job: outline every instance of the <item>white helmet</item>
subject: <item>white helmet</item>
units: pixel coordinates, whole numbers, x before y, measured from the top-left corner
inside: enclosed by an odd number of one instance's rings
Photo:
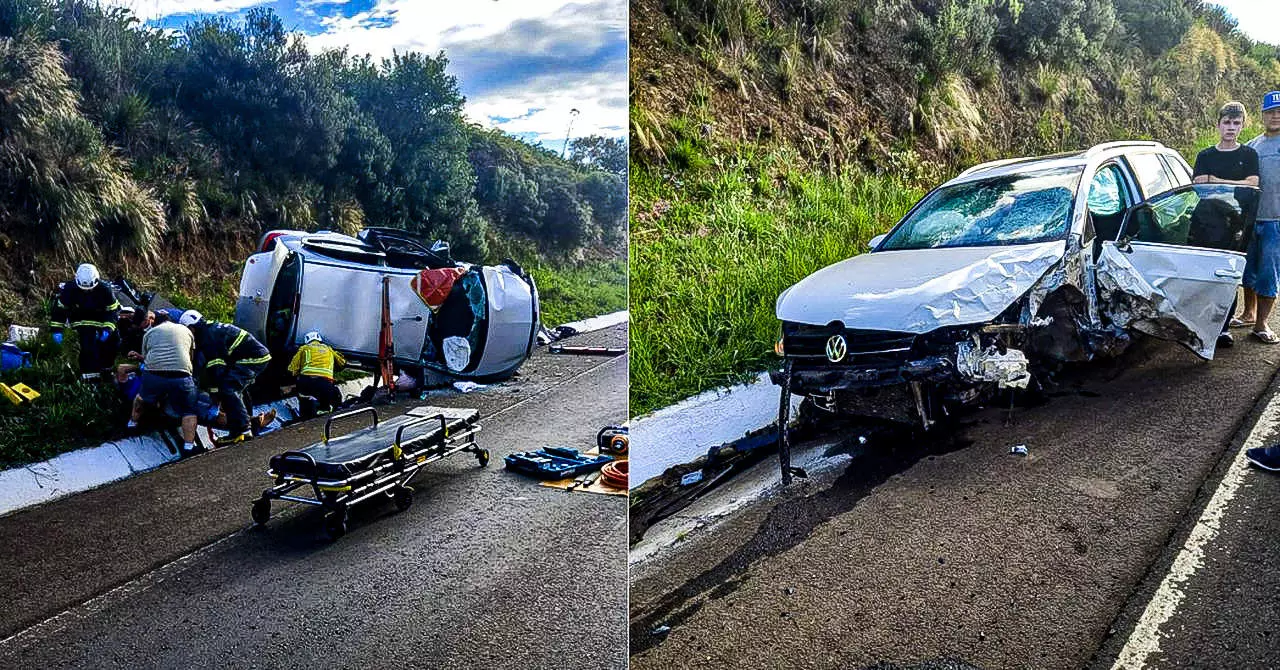
[[[183,312],[179,319],[179,324],[185,326],[190,326],[202,320],[203,318],[202,314],[196,310],[191,309]]]
[[[75,275],[76,284],[79,288],[87,290],[94,288],[99,282],[100,278],[100,274],[98,270],[93,264],[86,263],[78,266]]]
[[[307,332],[304,336],[304,343],[319,342],[323,342],[322,337],[320,333],[315,330]]]

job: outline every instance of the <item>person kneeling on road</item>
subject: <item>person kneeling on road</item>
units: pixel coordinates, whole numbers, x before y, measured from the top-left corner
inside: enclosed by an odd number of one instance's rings
[[[318,331],[309,331],[304,337],[305,342],[296,352],[289,365],[289,372],[297,376],[297,391],[300,397],[316,398],[318,409],[327,410],[336,409],[342,402],[341,393],[335,383],[334,377],[337,370],[347,364],[341,354],[326,344]]]
[[[266,367],[271,357],[266,348],[247,332],[231,324],[205,321],[197,310],[188,310],[180,317],[180,324],[189,328],[195,337],[197,350],[204,360],[203,380],[211,396],[218,401],[226,413],[228,436],[217,441],[218,446],[242,441],[251,429],[249,409],[244,405],[243,392]]]
[[[99,271],[93,264],[85,263],[77,268],[74,282],[67,282],[61,285],[52,307],[50,317],[54,342],[61,344],[63,337],[63,329],[69,325],[76,332],[79,339],[79,371],[84,379],[98,378],[103,370],[109,368],[114,360],[118,343],[116,331],[120,306],[109,286],[100,281]]]
[[[183,441],[182,456],[197,453],[196,434],[197,419],[196,414],[197,389],[193,377],[193,358],[195,351],[195,340],[190,330],[172,322],[168,322],[151,327],[144,336],[142,342],[143,368],[141,372],[141,385],[138,395],[134,398],[132,414],[128,424],[131,428],[137,426],[145,405],[167,401],[181,418],[181,429]]]

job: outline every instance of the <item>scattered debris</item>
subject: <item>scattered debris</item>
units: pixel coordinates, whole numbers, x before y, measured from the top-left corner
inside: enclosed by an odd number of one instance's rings
[[[626,348],[610,347],[568,346],[554,344],[549,346],[548,351],[553,354],[592,355],[607,356],[617,356],[626,353]]]
[[[680,479],[680,486],[688,486],[702,481],[703,477],[703,470],[698,470],[684,474]]]
[[[468,393],[485,388],[485,385],[469,381],[457,381],[452,384],[452,387],[456,390],[462,393]]]
[[[1028,454],[1028,447],[1024,444],[1018,444],[1010,447],[1010,452],[1011,454],[1027,456]]]
[[[657,636],[666,635],[671,631],[671,627],[666,625],[661,625],[651,630],[651,634]]]

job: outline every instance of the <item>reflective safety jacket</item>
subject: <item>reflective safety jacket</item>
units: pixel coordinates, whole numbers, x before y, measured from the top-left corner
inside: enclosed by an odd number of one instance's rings
[[[266,347],[244,330],[234,325],[216,322],[201,325],[193,329],[197,351],[204,360],[204,377],[216,387],[232,368],[243,365],[266,364],[271,357]]]
[[[50,324],[55,329],[67,328],[68,322],[71,328],[94,328],[114,331],[117,326],[120,305],[110,288],[105,283],[99,282],[94,288],[86,290],[81,288],[73,281],[69,281],[62,285],[51,309]]]
[[[303,345],[295,354],[289,365],[289,371],[296,376],[307,376],[318,377],[333,381],[336,368],[345,366],[346,362],[342,355],[331,347],[321,342],[312,342]]]

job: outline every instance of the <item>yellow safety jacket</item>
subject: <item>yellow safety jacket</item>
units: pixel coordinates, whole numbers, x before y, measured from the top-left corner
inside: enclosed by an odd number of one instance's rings
[[[335,369],[346,365],[346,361],[341,354],[322,342],[312,342],[303,345],[295,354],[288,367],[289,371],[296,376],[310,376],[324,378],[333,382]]]

